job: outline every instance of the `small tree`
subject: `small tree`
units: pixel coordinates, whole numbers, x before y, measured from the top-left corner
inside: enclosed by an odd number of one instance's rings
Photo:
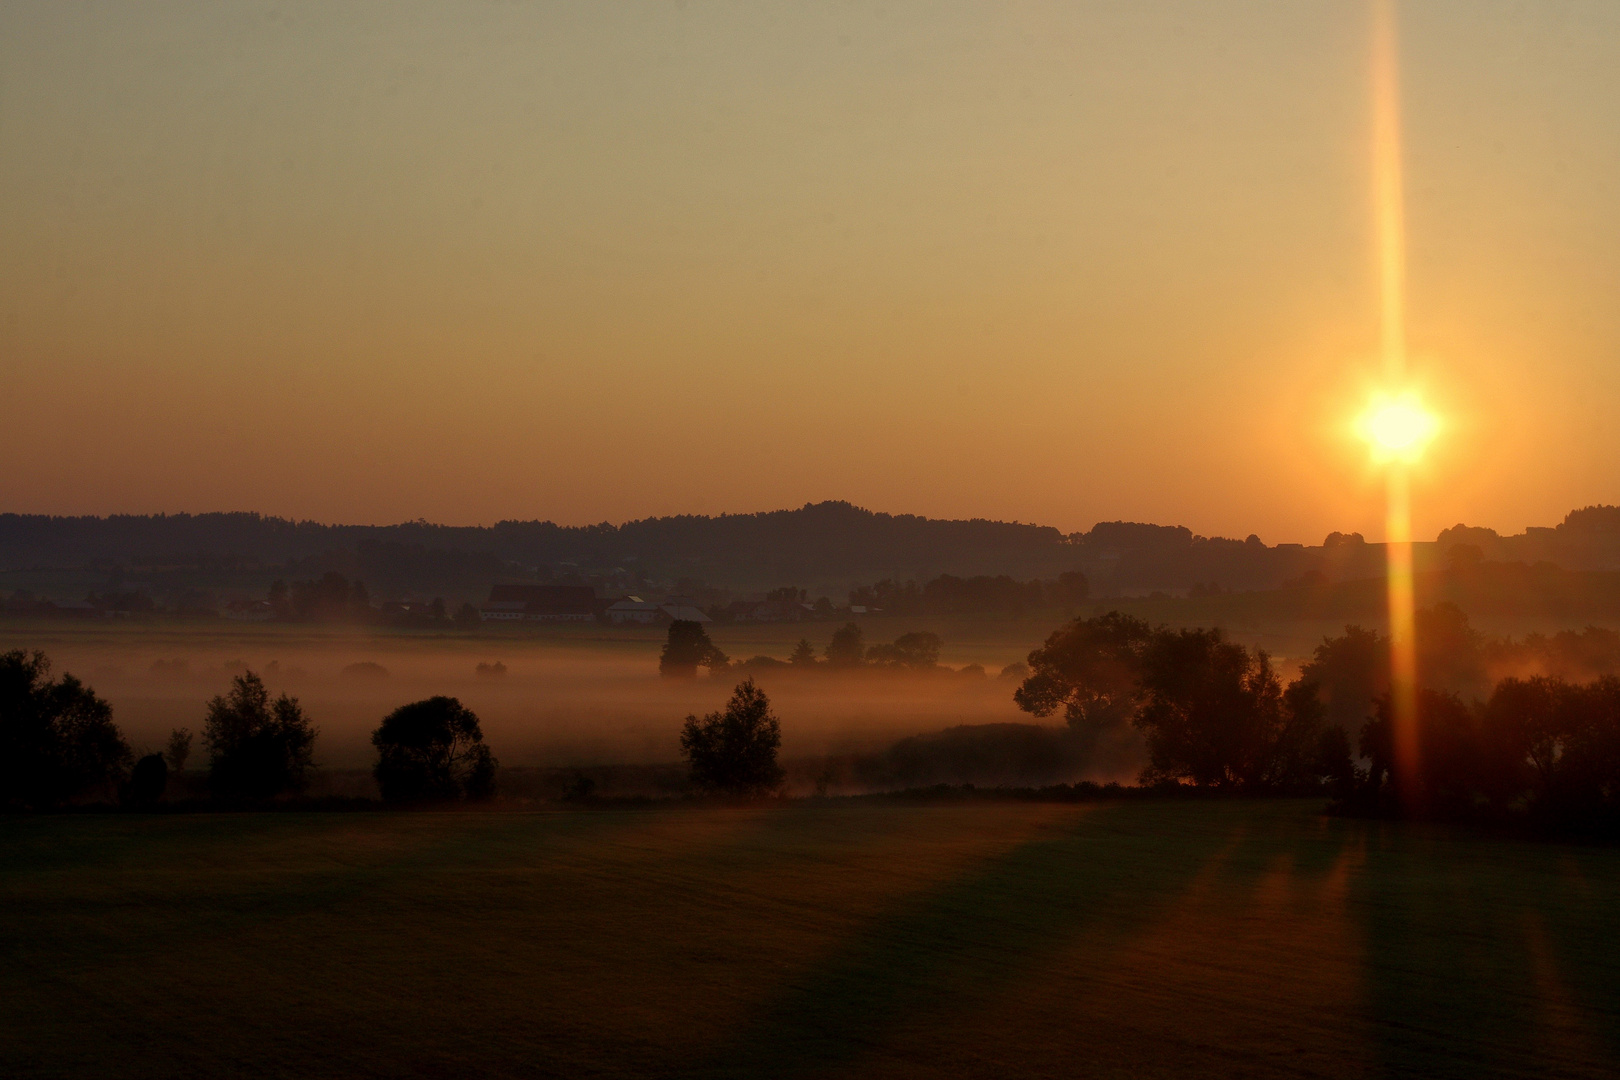
[[[699,665],[714,669],[725,666],[729,661],[727,656],[712,643],[701,623],[695,621],[675,620],[669,625],[668,636],[660,660],[659,673],[666,678],[694,678]]]
[[[250,671],[233,679],[231,691],[210,701],[203,734],[210,750],[210,787],[216,797],[229,800],[269,798],[283,792],[303,789],[311,762],[312,745],[317,733],[296,700],[284,693],[272,703],[260,676]]]
[[[138,807],[149,807],[158,802],[166,790],[168,778],[168,768],[162,755],[154,753],[143,756],[135,764],[126,788],[127,802]]]
[[[169,770],[175,773],[183,772],[192,748],[193,736],[188,728],[182,727],[173,730],[168,738],[164,754]]]
[[[478,717],[453,697],[437,696],[397,708],[387,716],[371,738],[380,755],[373,772],[385,802],[406,802],[451,799],[484,799],[494,795],[496,761],[483,741]]]
[[[789,663],[795,667],[806,668],[814,667],[818,662],[816,651],[813,645],[806,639],[801,639],[790,656]]]
[[[113,720],[110,705],[69,673],[58,680],[50,679],[50,662],[42,652],[27,653],[20,650],[0,654],[0,806],[45,807],[82,797],[111,797],[133,756]]]
[[[459,628],[465,630],[473,630],[478,629],[482,621],[481,617],[477,608],[469,602],[464,602],[457,610],[453,620],[454,624]]]
[[[844,669],[858,667],[863,663],[865,652],[863,636],[859,626],[852,622],[835,632],[825,651],[826,661],[830,667]]]
[[[694,715],[687,716],[681,738],[681,746],[690,764],[690,774],[693,784],[704,791],[736,795],[766,795],[779,788],[785,775],[776,760],[781,741],[779,721],[771,711],[769,699],[750,678],[737,686],[724,711],[707,714],[701,721]]]

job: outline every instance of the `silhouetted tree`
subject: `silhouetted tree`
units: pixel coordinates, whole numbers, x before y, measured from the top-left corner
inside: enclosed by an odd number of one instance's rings
[[[229,800],[262,799],[303,788],[311,761],[312,744],[317,734],[296,700],[283,693],[272,703],[260,676],[250,671],[233,679],[230,691],[209,701],[203,736],[210,749],[210,787],[216,798]]]
[[[362,618],[371,615],[369,592],[361,581],[350,582],[344,575],[331,570],[317,580],[294,582],[290,588],[290,605],[293,616],[304,619],[335,620]]]
[[[493,795],[497,762],[484,744],[478,717],[453,697],[437,696],[400,707],[387,716],[371,738],[380,755],[373,772],[384,800],[391,802],[487,798]]]
[[[1456,694],[1420,687],[1414,695],[1416,760],[1403,762],[1398,755],[1392,698],[1387,693],[1376,700],[1374,714],[1363,728],[1360,743],[1361,755],[1369,759],[1367,801],[1385,812],[1452,817],[1469,815],[1481,779],[1479,729],[1474,715]]]
[[[191,752],[193,741],[193,734],[188,728],[183,727],[172,730],[164,752],[169,769],[175,773],[183,772]]]
[[[818,662],[816,651],[811,642],[806,639],[800,639],[789,659],[789,663],[795,667],[806,668],[814,667]]]
[[[1620,832],[1620,680],[1609,676],[1583,686],[1539,677],[1501,680],[1486,703],[1470,708],[1456,695],[1425,688],[1417,691],[1411,758],[1399,759],[1390,698],[1382,697],[1362,733],[1361,752],[1372,761],[1364,784],[1341,804],[1345,809],[1415,817],[1496,821],[1518,817],[1559,830],[1613,835]]]
[[[771,793],[781,786],[784,774],[776,759],[781,740],[779,721],[771,711],[769,699],[750,679],[738,684],[724,711],[707,714],[702,720],[691,714],[686,718],[681,738],[681,747],[690,764],[690,776],[694,785],[704,791],[737,795],[762,795]]]
[[[50,662],[43,653],[17,650],[0,654],[0,806],[42,808],[84,797],[111,797],[131,759],[130,749],[113,722],[110,705],[69,673],[54,681],[50,677]]]
[[[1348,733],[1342,727],[1330,725],[1323,728],[1319,736],[1315,772],[1329,781],[1331,791],[1335,798],[1344,799],[1352,796],[1358,776]]]
[[[1089,583],[1085,574],[1077,571],[1061,572],[1050,590],[1050,594],[1053,601],[1060,606],[1069,607],[1082,603],[1089,595]]]
[[[1417,664],[1419,684],[1434,689],[1483,696],[1490,688],[1485,666],[1483,635],[1472,628],[1466,614],[1454,604],[1443,601],[1431,608],[1418,610],[1415,614],[1414,636],[1417,644]]]
[[[1070,726],[1096,729],[1124,723],[1133,717],[1138,703],[1143,656],[1153,634],[1147,623],[1115,611],[1092,618],[1075,619],[1051,635],[1041,648],[1029,653],[1029,674],[1013,697],[1020,708],[1037,716],[1047,716],[1061,707]]]
[[[664,678],[695,678],[697,666],[707,666],[712,670],[726,665],[729,661],[725,654],[711,642],[702,624],[696,621],[676,620],[670,623],[667,640],[661,655],[659,669]]]
[[[865,652],[862,631],[858,625],[851,622],[835,632],[825,651],[826,662],[831,668],[846,669],[860,666],[864,660]]]
[[[1347,625],[1343,636],[1325,639],[1316,647],[1312,659],[1301,668],[1300,678],[1317,685],[1324,704],[1326,721],[1351,733],[1358,732],[1372,713],[1374,699],[1388,691],[1390,646],[1388,639],[1379,633],[1354,625]]]
[[[1562,820],[1586,831],[1601,831],[1611,835],[1620,834],[1620,678],[1609,676],[1593,682],[1583,689],[1580,705],[1582,714],[1580,722],[1573,725],[1556,766],[1559,774],[1558,805],[1552,809]]]
[[[585,802],[590,800],[594,794],[596,786],[594,779],[576,770],[565,783],[562,792],[562,800],[569,802]]]
[[[1252,654],[1241,645],[1227,640],[1219,630],[1186,630],[1157,633],[1143,657],[1141,684],[1144,700],[1133,722],[1146,734],[1151,765],[1145,779],[1187,779],[1198,785],[1234,788],[1267,786],[1274,780],[1271,750],[1294,719],[1285,711],[1282,688],[1264,653]]]
[[[1546,676],[1528,679],[1508,678],[1499,682],[1482,712],[1480,730],[1482,774],[1479,778],[1491,800],[1501,806],[1527,787],[1534,788],[1534,797],[1544,805],[1558,801],[1560,762],[1567,747],[1588,720],[1583,689]]]
[[[938,635],[931,632],[911,632],[900,636],[893,644],[871,646],[867,651],[866,660],[871,663],[913,670],[929,670],[937,667],[942,642]]]
[[[168,778],[168,768],[162,754],[149,754],[139,759],[134,765],[127,786],[127,803],[137,807],[150,807],[160,800],[166,789]]]
[[[470,603],[464,602],[457,610],[453,620],[456,626],[465,630],[478,628],[481,624],[481,617],[477,608]]]

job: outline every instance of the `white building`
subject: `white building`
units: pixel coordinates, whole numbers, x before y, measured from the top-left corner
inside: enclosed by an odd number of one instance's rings
[[[628,596],[608,606],[607,613],[609,620],[615,624],[652,624],[661,621],[666,617],[661,606],[656,603],[644,600],[637,596]]]

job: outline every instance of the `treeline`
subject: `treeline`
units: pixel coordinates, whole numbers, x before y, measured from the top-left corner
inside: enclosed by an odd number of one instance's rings
[[[1606,676],[1620,675],[1620,632],[1594,626],[1552,634],[1532,633],[1520,638],[1491,636],[1474,629],[1467,615],[1454,604],[1442,603],[1418,610],[1415,618],[1416,668],[1419,685],[1473,699],[1487,697],[1502,678],[1544,675],[1572,682],[1586,682]],[[1302,673],[1319,686],[1331,721],[1350,730],[1358,728],[1367,715],[1371,700],[1389,691],[1390,643],[1386,635],[1351,624],[1342,635],[1323,640]]]
[[[942,520],[871,512],[844,502],[824,502],[790,510],[713,517],[688,515],[568,528],[544,521],[509,521],[486,527],[453,527],[419,521],[386,526],[327,525],[242,514],[70,517],[0,514],[0,569],[65,568],[135,572],[169,590],[261,585],[269,575],[317,577],[329,571],[365,579],[384,592],[466,595],[497,580],[577,582],[640,590],[668,585],[687,595],[704,586],[744,593],[795,580],[831,596],[853,581],[926,582],[942,575],[1050,581],[1072,571],[1087,575],[1092,594],[1121,595],[1152,591],[1264,591],[1294,585],[1364,580],[1384,574],[1384,549],[1354,534],[1331,533],[1319,546],[1202,536],[1185,527],[1115,521],[1067,534],[1049,526],[982,520]],[[1600,506],[1573,511],[1558,525],[1504,538],[1487,529],[1458,526],[1414,548],[1420,573],[1443,567],[1454,550],[1477,553],[1492,565],[1519,565],[1522,573],[1489,587],[1520,608],[1545,593],[1561,604],[1580,600],[1537,572],[1540,563],[1574,572],[1620,570],[1620,507]]]
[[[1056,608],[1074,608],[1089,597],[1089,581],[1080,571],[1067,571],[1050,580],[1017,580],[1007,575],[963,577],[943,574],[920,585],[915,581],[898,582],[891,578],[851,590],[848,595],[849,605],[887,614],[914,615],[998,615],[1017,616],[1028,611]]]
[[[1043,718],[1061,710],[1071,727],[1094,739],[1128,724],[1144,735],[1150,761],[1141,778],[1144,784],[1175,782],[1249,793],[1309,793],[1353,776],[1351,749],[1344,731],[1328,723],[1314,683],[1300,678],[1284,686],[1265,653],[1228,640],[1220,629],[1167,629],[1115,612],[1066,624],[1029,656],[1030,673],[1013,696],[1019,707]]]
[[[266,599],[266,613],[272,618],[284,621],[366,622],[405,627],[446,627],[477,628],[481,621],[477,609],[470,603],[461,603],[453,614],[441,597],[425,603],[389,602],[374,606],[366,585],[360,580],[351,580],[336,571],[329,571],[319,578],[289,582],[279,579],[270,584]]]
[[[174,729],[163,752],[136,757],[113,719],[111,705],[69,673],[53,680],[47,656],[18,650],[0,655],[0,808],[41,810],[82,803],[117,802],[138,808],[154,806],[166,795],[171,774],[184,772],[195,740],[189,728]],[[260,676],[250,671],[233,678],[229,691],[206,702],[201,728],[207,754],[206,784],[211,800],[222,806],[255,806],[306,790],[318,731],[296,698],[283,694],[272,699]],[[371,738],[379,756],[372,772],[385,802],[405,804],[490,798],[494,793],[497,763],[483,739],[478,717],[453,698],[439,696],[402,706],[383,719]]]
[[[1620,826],[1620,679],[1610,674],[1583,684],[1545,675],[1499,679],[1483,701],[1443,687],[1475,684],[1491,651],[1458,610],[1425,611],[1419,621],[1417,713],[1408,752],[1398,753],[1389,686],[1389,641],[1357,626],[1319,646],[1296,680],[1283,685],[1265,652],[1230,641],[1220,630],[1158,628],[1118,612],[1069,622],[1029,656],[1030,674],[1014,694],[1018,706],[1040,717],[1061,711],[1073,729],[1094,738],[1130,725],[1143,735],[1149,757],[1142,784],[1170,782],[1247,793],[1332,793],[1343,812],[1500,822],[1518,820],[1570,831],[1614,833]],[[1587,631],[1497,644],[1497,648],[1552,654],[1585,666],[1608,654],[1608,631]]]
[[[940,672],[983,678],[987,674],[981,665],[973,664],[954,670],[938,663],[944,641],[931,631],[914,631],[902,634],[891,642],[867,644],[862,629],[852,621],[834,632],[826,646],[820,651],[807,639],[801,639],[786,660],[760,654],[736,663],[714,644],[701,623],[681,620],[670,623],[658,670],[664,678],[692,678],[700,667],[708,668],[712,676],[734,671],[754,673],[776,670],[786,671],[840,673],[871,671]]]
[[[873,512],[842,502],[825,502],[791,510],[720,516],[686,515],[570,528],[543,521],[505,521],[489,527],[442,526],[420,521],[387,526],[327,525],[243,514],[65,517],[0,514],[0,567],[89,566],[112,559],[153,566],[208,558],[215,567],[249,562],[261,566],[305,565],[343,553],[359,554],[363,543],[394,546],[370,549],[368,557],[391,576],[431,572],[449,592],[454,578],[485,575],[492,567],[477,560],[485,556],[521,567],[637,568],[666,577],[699,576],[730,587],[761,588],[785,580],[845,581],[871,579],[900,568],[911,575],[997,573],[1042,577],[1075,568],[1075,554],[1060,531],[1052,527],[974,519],[953,521]],[[421,589],[422,580],[386,581],[390,587]],[[354,574],[362,568],[329,564],[321,568]]]
[[[1523,820],[1533,825],[1576,833],[1611,836],[1620,833],[1620,679],[1610,676],[1582,685],[1542,676],[1529,679],[1507,678],[1498,683],[1487,701],[1465,703],[1460,696],[1427,688],[1418,689],[1409,749],[1404,751],[1388,694],[1376,700],[1374,714],[1361,731],[1360,752],[1370,762],[1340,799],[1340,809],[1350,813],[1499,823]]]

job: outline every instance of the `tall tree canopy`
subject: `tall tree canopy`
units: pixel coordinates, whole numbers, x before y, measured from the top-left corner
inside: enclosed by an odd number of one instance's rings
[[[312,760],[312,746],[317,733],[297,701],[284,693],[272,702],[261,678],[251,671],[234,678],[227,694],[210,699],[203,733],[210,750],[210,786],[216,798],[256,800],[303,789]]]
[[[738,684],[724,711],[710,713],[700,720],[694,715],[687,716],[681,738],[681,747],[689,762],[692,783],[703,791],[735,795],[765,795],[779,788],[785,775],[776,760],[781,741],[779,720],[772,712],[768,697],[750,679]]]
[[[69,673],[51,680],[51,665],[44,653],[17,650],[0,654],[0,806],[43,808],[78,799],[112,796],[131,761],[131,751],[112,719],[111,706]]]
[[[1148,779],[1190,780],[1194,784],[1244,790],[1290,789],[1319,777],[1324,715],[1313,684],[1298,681],[1284,690],[1265,653],[1228,640],[1220,630],[1157,631],[1143,658],[1142,705],[1133,722],[1146,734],[1151,763]]]
[[[1091,618],[1076,619],[1054,632],[1041,647],[1028,655],[1030,673],[1014,696],[1019,707],[1038,716],[1048,716],[1061,707],[1070,726],[1095,728],[1124,723],[1134,716],[1139,697],[1144,653],[1154,633],[1147,622],[1116,612]]]
[[[1013,696],[1020,707],[1042,717],[1062,708],[1070,725],[1088,735],[1130,723],[1143,733],[1150,759],[1144,781],[1173,781],[1240,790],[1294,790],[1318,785],[1322,777],[1346,778],[1349,774],[1347,741],[1342,733],[1330,744],[1324,740],[1323,713],[1314,683],[1299,681],[1284,689],[1264,652],[1252,652],[1215,630],[1168,630],[1116,612],[1076,620],[1057,630],[1030,658],[1030,673]]]
[[[478,717],[454,697],[437,696],[400,707],[387,716],[371,738],[380,755],[373,772],[385,801],[395,802],[490,797],[494,792],[496,761],[484,742]]]

